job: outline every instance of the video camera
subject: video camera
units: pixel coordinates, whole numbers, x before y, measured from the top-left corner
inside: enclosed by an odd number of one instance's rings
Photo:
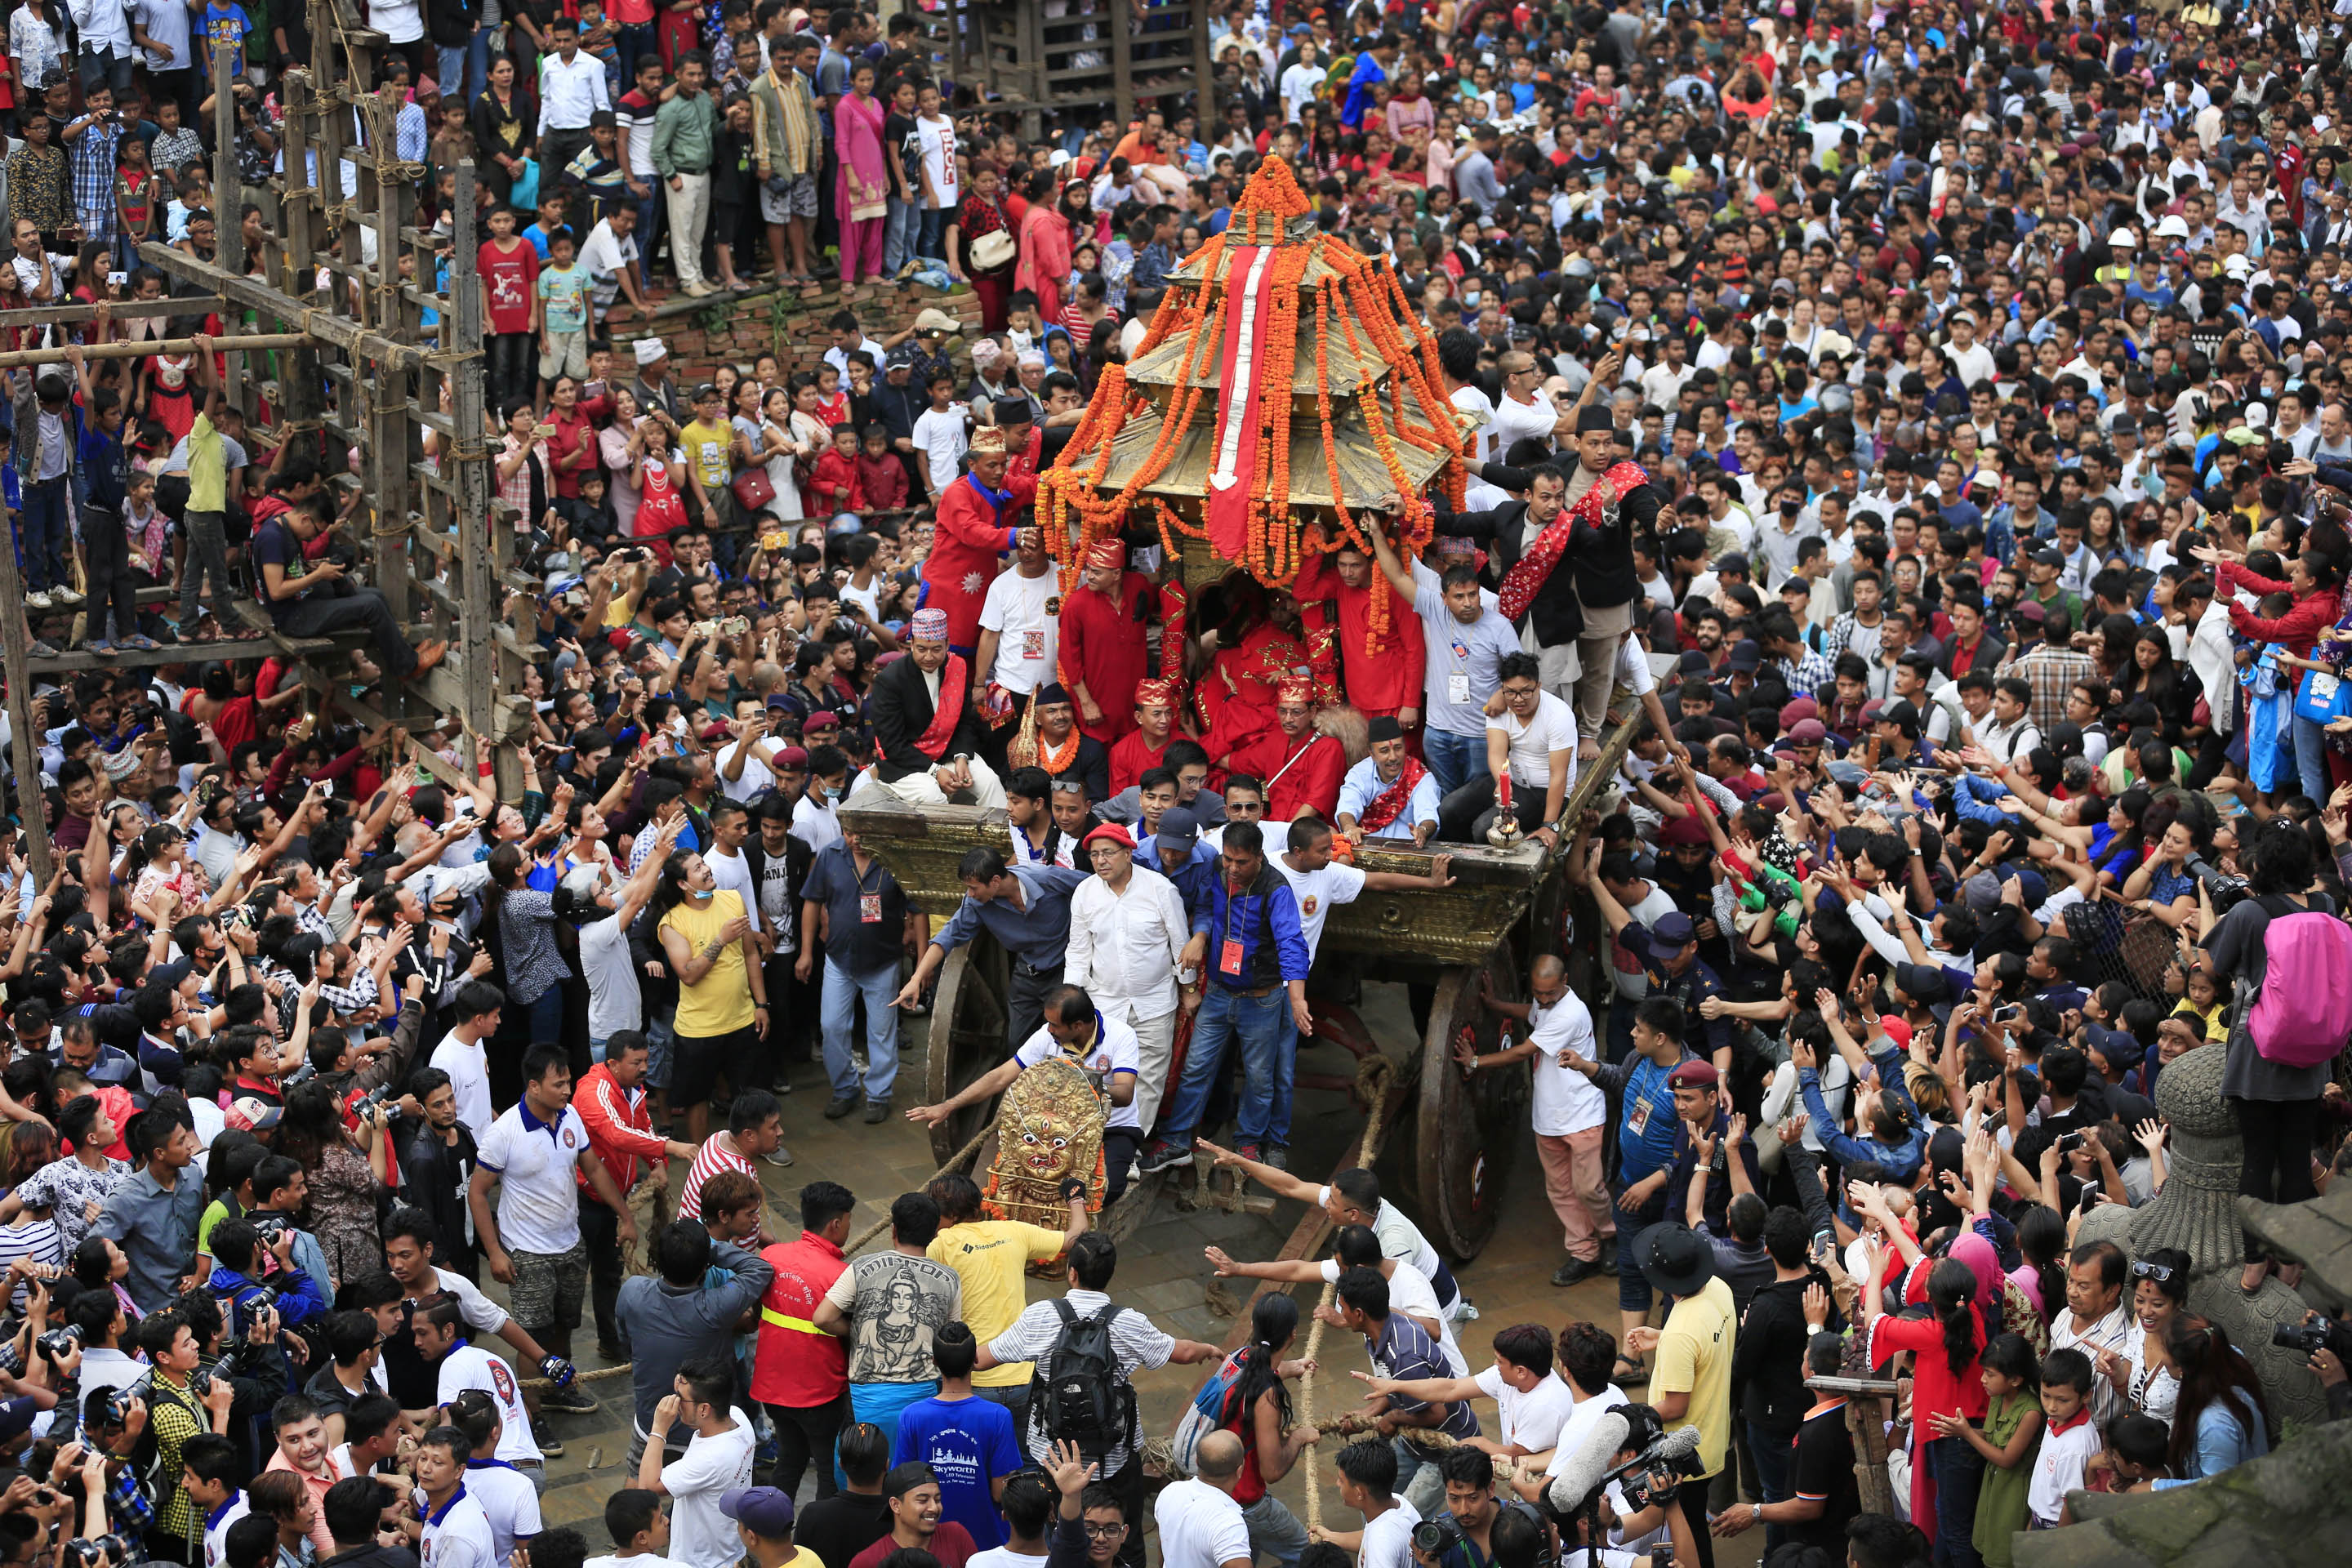
[[[1706,1468],[1695,1444],[1687,1447],[1665,1441],[1655,1444],[1622,1477],[1622,1488],[1631,1510],[1636,1512],[1670,1499],[1683,1482],[1696,1479]]]

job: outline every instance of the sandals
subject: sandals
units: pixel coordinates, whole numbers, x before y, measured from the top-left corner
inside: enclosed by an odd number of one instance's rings
[[[1611,1381],[1622,1386],[1647,1385],[1648,1374],[1647,1367],[1642,1363],[1621,1354],[1612,1368]]]

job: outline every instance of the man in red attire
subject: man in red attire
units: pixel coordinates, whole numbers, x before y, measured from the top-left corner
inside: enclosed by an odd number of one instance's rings
[[[934,545],[924,567],[924,606],[944,610],[949,621],[947,640],[950,648],[969,658],[976,653],[980,618],[989,586],[999,571],[1001,555],[1018,547],[1018,531],[1014,524],[1034,498],[1036,479],[1008,477],[1009,458],[1003,431],[985,426],[974,433],[968,472],[945,489],[937,507]]]
[[[1078,589],[1066,598],[1060,617],[1061,664],[1085,733],[1108,746],[1133,727],[1134,689],[1147,669],[1146,623],[1157,597],[1148,576],[1127,569],[1125,546],[1114,538],[1096,542],[1081,566]]]
[[[1164,753],[1174,734],[1176,691],[1171,682],[1148,679],[1137,682],[1133,688],[1132,716],[1136,726],[1111,746],[1109,783],[1113,796],[1139,784],[1142,773],[1163,765]]]
[[[795,1489],[812,1462],[816,1471],[816,1496],[830,1497],[835,1492],[832,1458],[846,1405],[846,1342],[818,1331],[813,1322],[814,1310],[847,1266],[843,1249],[849,1234],[854,1198],[846,1188],[823,1179],[803,1188],[800,1197],[802,1229],[797,1240],[770,1246],[761,1254],[775,1272],[763,1300],[751,1393],[776,1415],[778,1455],[776,1479],[779,1487]]]
[[[1299,574],[1292,591],[1302,605],[1313,600],[1336,599],[1339,653],[1348,702],[1368,717],[1392,716],[1408,731],[1419,726],[1423,672],[1423,633],[1411,602],[1401,597],[1361,551],[1348,543],[1328,557],[1312,556]],[[1387,598],[1388,627],[1376,650],[1368,652],[1368,621],[1374,593]]]
[[[1342,745],[1337,739],[1318,733],[1314,726],[1313,687],[1310,679],[1295,675],[1283,683],[1277,693],[1276,712],[1278,729],[1234,756],[1231,772],[1251,773],[1266,781],[1265,821],[1289,822],[1311,810],[1327,822],[1333,819],[1347,763]]]

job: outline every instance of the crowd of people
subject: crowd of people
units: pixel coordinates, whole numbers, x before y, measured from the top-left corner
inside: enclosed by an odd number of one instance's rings
[[[368,584],[352,494],[302,440],[244,424],[205,320],[112,312],[188,289],[137,258],[150,238],[210,259],[228,207],[263,267],[270,202],[305,182],[278,144],[282,71],[310,58],[307,13],[289,1],[21,0],[9,10],[2,329],[64,363],[7,372],[5,497],[38,641],[187,659],[29,671],[40,777],[16,777],[1,904],[0,1256],[10,1268],[0,1527],[7,1563],[488,1567],[645,1567],[1141,1568],[1149,1527],[1169,1568],[1712,1561],[1717,1540],[1760,1529],[1776,1566],[2008,1563],[2017,1533],[2066,1523],[2070,1493],[2193,1486],[2281,1440],[2280,1398],[2189,1289],[2214,1268],[2249,1295],[2303,1283],[2251,1233],[2235,1259],[2125,1249],[2085,1214],[2167,1201],[2162,1075],[2206,1049],[2243,1142],[2242,1194],[2292,1204],[2345,1165],[2352,852],[2352,432],[2341,19],[2309,3],[2180,8],[1393,5],[1212,7],[1213,101],[1149,100],[1128,126],[985,100],[915,12],[624,0],[368,5],[424,229],[450,235],[456,166],[475,163],[499,515],[540,594],[530,728],[505,773],[487,736],[356,722],[262,638],[367,632],[346,679],[360,692],[438,664]],[[1418,560],[1373,525],[1284,584],[1185,584],[1150,527],[1060,563],[1033,502],[1108,369],[1137,352],[1185,258],[1270,157],[1295,170],[1319,228],[1389,261],[1435,350],[1473,472]],[[1601,994],[1546,953],[1462,1073],[1524,1072],[1563,1288],[1613,1276],[1620,1317],[1480,1335],[1447,1260],[1362,1169],[1319,1185],[1289,1173],[1294,1091],[1329,910],[1366,893],[1442,889],[1506,818],[1589,892]],[[965,1176],[894,1198],[887,1247],[846,1258],[854,1196],[830,1180],[800,1188],[798,1235],[771,1234],[761,1187],[811,1089],[833,1121],[941,1122],[1058,1057],[1100,1089],[1106,1194],[1202,1158],[1336,1222],[1328,1260],[1206,1259],[1215,1272],[1336,1287],[1326,1326],[1360,1335],[1372,1368],[1360,1435],[1298,1424],[1299,1306],[1268,1295],[1229,1356],[1127,1306],[1079,1191],[1062,1230],[996,1220]],[[946,1101],[899,1104],[899,1048],[949,955],[983,932],[1011,956],[1003,1061]],[[573,1371],[583,1321],[628,1376],[635,1445],[595,1548],[535,1506],[564,1418],[599,1408]],[[965,858],[961,906],[934,924],[842,816],[857,800],[1002,808],[1009,843]],[[827,341],[677,383],[651,309],[758,282],[805,292]],[[1160,61],[1160,7],[1046,3],[1045,62]],[[1807,1378],[1899,1374],[1885,1511],[1864,1511],[1844,1403]],[[1173,1362],[1208,1369],[1154,1500],[1132,1375]],[[212,68],[226,50],[240,191],[211,191]],[[1312,1532],[1272,1494],[1316,1445],[1338,1501]],[[898,308],[874,281],[972,291],[979,327]],[[2341,1415],[2352,1330],[2315,1321],[2309,1365]],[[110,360],[89,346],[171,334],[194,352]],[[1024,1269],[1054,1258],[1067,1294],[1029,1303]],[[1588,812],[1566,805],[1629,719]]]

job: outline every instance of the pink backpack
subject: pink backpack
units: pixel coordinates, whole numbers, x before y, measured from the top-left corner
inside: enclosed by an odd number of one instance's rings
[[[2334,914],[2305,910],[2267,900],[2263,904],[2273,915],[2265,931],[2266,970],[2261,991],[2247,1016],[2247,1031],[2262,1058],[2285,1068],[2305,1069],[2328,1063],[2352,1038],[2352,926]]]

